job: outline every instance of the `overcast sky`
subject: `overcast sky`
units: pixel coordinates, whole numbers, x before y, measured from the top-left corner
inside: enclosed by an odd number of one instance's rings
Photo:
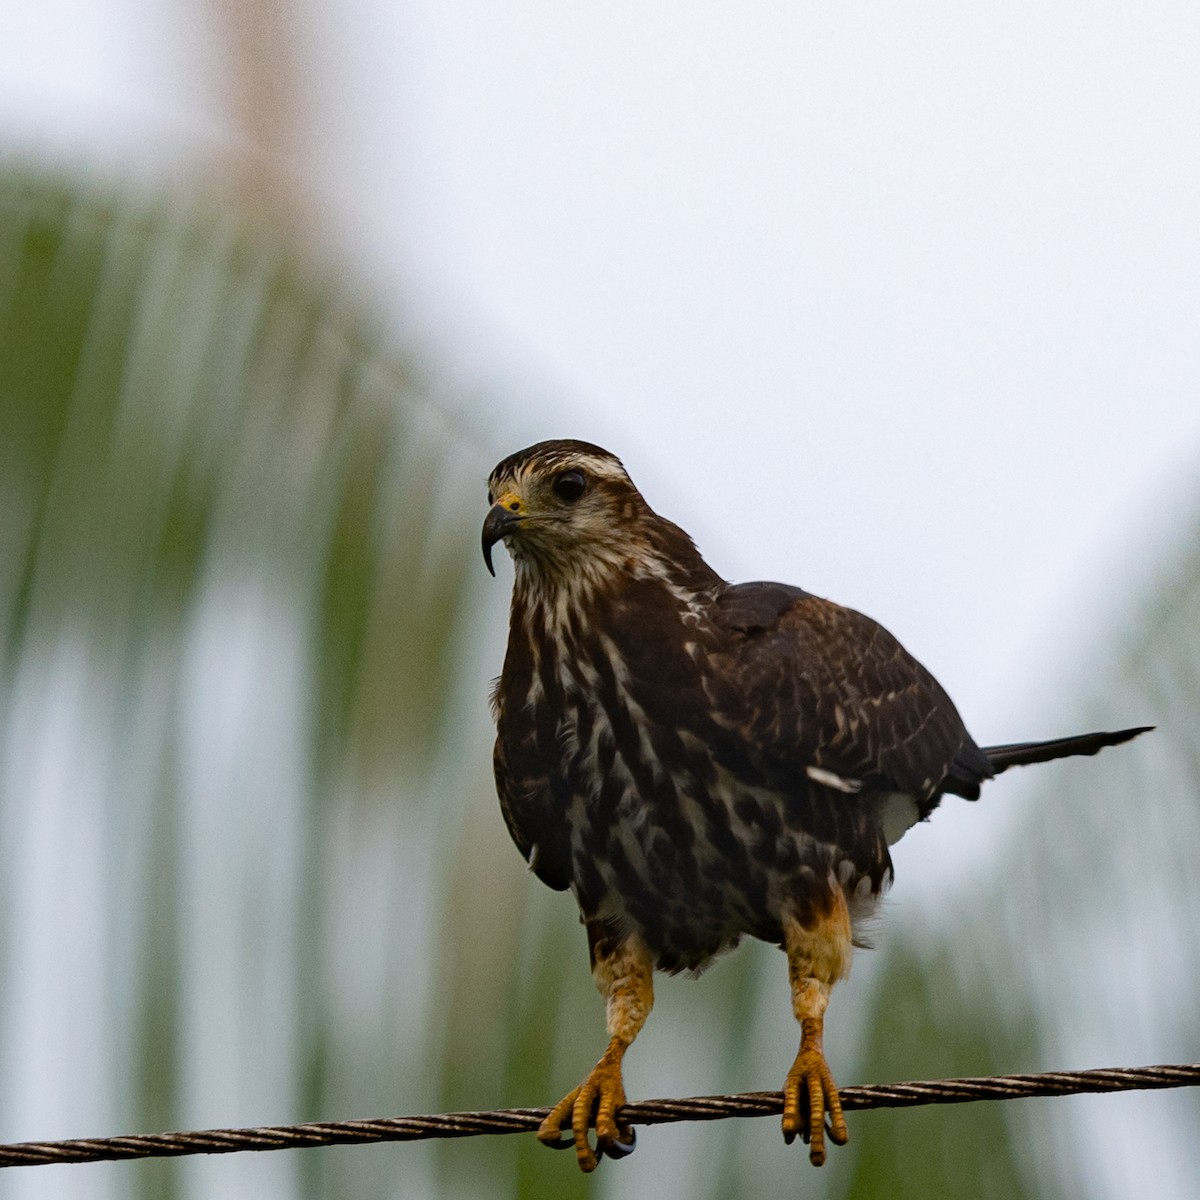
[[[1181,5],[755,5],[637,4],[439,3],[416,3],[388,22],[362,8],[343,115],[358,131],[329,194],[337,210],[353,214],[373,260],[388,239],[393,260],[439,299],[477,370],[495,369],[490,344],[508,367],[505,415],[522,440],[564,434],[597,439],[621,455],[653,504],[685,525],[724,574],[787,579],[871,612],[938,671],[984,740],[1062,732],[1050,689],[1087,690],[1073,655],[1091,650],[1086,615],[1113,614],[1144,579],[1146,536],[1175,535],[1200,498],[1200,82],[1200,11]]]

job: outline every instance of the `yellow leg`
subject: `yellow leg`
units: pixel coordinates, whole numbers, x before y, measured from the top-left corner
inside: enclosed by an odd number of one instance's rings
[[[826,1114],[829,1118],[828,1137],[840,1146],[849,1139],[837,1087],[823,1055],[823,1020],[833,985],[848,974],[852,950],[850,922],[843,891],[834,884],[829,912],[803,924],[793,919],[785,923],[784,949],[787,955],[793,1010],[801,1028],[801,1046],[785,1083],[782,1128],[785,1141],[791,1143],[798,1134],[810,1145],[810,1161],[819,1167],[825,1161]]]
[[[561,1141],[564,1124],[569,1123],[579,1166],[586,1173],[594,1170],[603,1154],[619,1158],[633,1150],[634,1129],[619,1127],[614,1114],[626,1103],[621,1069],[622,1057],[642,1027],[653,1005],[653,962],[641,939],[634,935],[614,944],[601,940],[592,942],[593,977],[606,1002],[607,1028],[611,1038],[607,1049],[583,1083],[560,1101],[539,1127],[537,1137],[545,1144],[563,1148],[573,1143]],[[596,1147],[589,1145],[589,1129],[596,1130]]]

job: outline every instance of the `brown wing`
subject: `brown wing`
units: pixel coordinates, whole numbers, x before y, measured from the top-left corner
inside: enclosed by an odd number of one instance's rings
[[[879,624],[859,613],[781,584],[755,583],[728,587],[717,600],[720,617],[732,639],[724,668],[742,704],[745,735],[769,772],[804,772],[810,778],[850,792],[861,790],[902,792],[930,802],[946,790],[974,798],[982,781],[993,774],[990,763],[968,733],[952,701],[930,673]]]
[[[537,877],[556,890],[566,890],[571,884],[570,835],[565,816],[570,802],[561,777],[548,774],[548,765],[558,761],[558,714],[545,702],[534,709],[528,704],[533,666],[527,642],[511,638],[503,673],[494,685],[491,700],[498,731],[493,756],[495,785],[506,826],[516,846]]]
[[[543,779],[514,775],[508,768],[502,739],[498,738],[494,746],[493,763],[496,787],[502,814],[511,837],[532,871],[548,886],[560,891],[568,888],[571,882],[569,842],[565,836],[560,813],[562,809],[554,805],[548,783]]]

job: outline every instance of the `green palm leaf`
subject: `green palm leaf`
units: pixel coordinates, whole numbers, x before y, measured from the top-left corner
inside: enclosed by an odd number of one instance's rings
[[[285,1120],[352,1111],[390,1111],[438,1102],[438,1058],[426,1033],[436,1025],[438,862],[454,843],[458,821],[446,788],[461,784],[455,722],[475,735],[487,724],[481,702],[464,717],[462,664],[482,460],[453,412],[432,401],[406,361],[382,353],[364,321],[274,242],[229,216],[51,181],[32,173],[0,179],[0,475],[3,505],[0,607],[4,852],[4,1137]],[[171,1195],[184,1172],[201,1181],[236,1177],[288,1196],[320,1182],[302,1155],[271,1160],[156,1166],[132,1176],[148,1195]],[[363,1023],[379,1034],[363,1052]]]

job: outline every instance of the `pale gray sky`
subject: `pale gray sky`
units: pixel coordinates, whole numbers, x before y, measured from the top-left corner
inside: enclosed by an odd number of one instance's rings
[[[1083,637],[1077,614],[1095,590],[1124,592],[1148,526],[1173,525],[1200,493],[1200,158],[1199,14],[1182,5],[817,5],[700,5],[496,5],[438,0],[380,18],[377,4],[354,9],[343,109],[324,114],[325,146],[338,142],[338,120],[357,121],[329,204],[356,217],[368,259],[388,258],[437,297],[461,344],[500,347],[513,370],[507,411],[528,439],[562,432],[599,439],[622,455],[651,500],[688,527],[725,573],[790,579],[873,613],[940,671],[984,738],[1029,735],[1016,716],[1035,702],[1050,722],[1056,636]]]

